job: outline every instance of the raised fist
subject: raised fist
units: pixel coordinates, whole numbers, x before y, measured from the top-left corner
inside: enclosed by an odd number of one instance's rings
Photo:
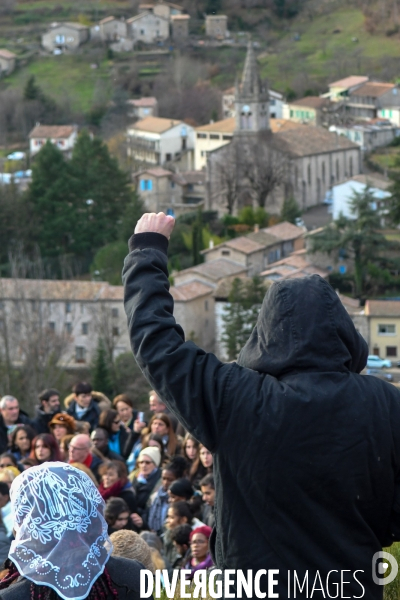
[[[172,216],[168,216],[162,212],[158,213],[144,213],[137,223],[134,234],[143,233],[148,233],[150,232],[159,233],[163,235],[169,239],[175,224],[175,220]]]

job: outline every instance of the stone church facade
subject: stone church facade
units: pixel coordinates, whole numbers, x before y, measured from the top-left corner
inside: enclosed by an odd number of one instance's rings
[[[207,208],[223,214],[228,211],[235,215],[244,205],[263,205],[269,213],[280,213],[285,197],[294,197],[302,210],[322,203],[327,193],[334,184],[360,173],[362,167],[360,148],[348,139],[321,127],[290,123],[281,119],[269,119],[269,90],[261,83],[257,62],[251,41],[249,44],[241,82],[235,85],[236,128],[231,143],[208,153],[207,162]]]

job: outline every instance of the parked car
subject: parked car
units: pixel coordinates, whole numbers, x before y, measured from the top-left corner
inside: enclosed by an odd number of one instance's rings
[[[392,383],[393,379],[393,375],[390,373],[383,373],[382,370],[376,369],[371,369],[367,368],[366,374],[374,376]]]
[[[385,359],[381,359],[379,356],[373,355],[369,355],[367,359],[367,367],[370,368],[389,368],[393,367],[391,361]]]

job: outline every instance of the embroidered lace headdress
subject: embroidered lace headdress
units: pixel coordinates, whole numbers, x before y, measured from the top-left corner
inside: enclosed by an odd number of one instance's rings
[[[86,598],[93,584],[102,573],[112,550],[112,544],[107,533],[107,525],[103,516],[104,502],[92,481],[85,473],[65,463],[57,462],[47,462],[25,471],[14,480],[10,492],[11,503],[14,518],[15,538],[11,545],[9,557],[15,564],[22,575],[36,584],[50,586],[65,600],[80,600]]]

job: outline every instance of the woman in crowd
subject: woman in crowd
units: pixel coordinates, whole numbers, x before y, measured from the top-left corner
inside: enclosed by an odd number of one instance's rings
[[[31,449],[31,445],[33,440],[35,436],[35,433],[32,427],[28,425],[18,425],[14,430],[11,435],[10,444],[10,451],[15,457],[19,461],[29,456]]]
[[[128,479],[128,474],[126,466],[124,462],[113,460],[104,462],[100,467],[98,471],[101,478],[101,482],[99,487],[99,491],[102,497],[106,501],[112,497],[122,498],[128,506],[130,513],[135,513],[137,509],[135,492],[134,494],[132,483]]]
[[[46,434],[40,434],[33,439],[32,445],[32,449],[29,457],[35,459],[37,465],[50,461],[60,461],[61,457],[60,450],[57,442],[53,435],[44,433]]]
[[[109,449],[118,454],[125,460],[127,459],[132,450],[134,442],[132,431],[123,425],[117,411],[113,409],[102,410],[100,414],[98,426],[106,430],[109,435],[109,441],[108,443]]]
[[[132,478],[133,487],[136,493],[137,508],[137,512],[132,515],[133,523],[140,529],[146,528],[147,518],[147,503],[153,491],[156,491],[156,487],[159,483],[161,476],[160,464],[161,456],[159,449],[156,447],[147,447],[140,452],[137,463],[139,468],[139,473]]]
[[[112,404],[114,409],[117,410],[119,418],[121,422],[125,427],[131,430],[135,429],[134,428],[134,423],[138,412],[133,410],[133,403],[129,396],[125,394],[120,394],[114,398]]]
[[[199,451],[199,455],[200,461],[206,471],[204,475],[208,474],[213,472],[213,457],[211,453],[204,445],[200,444]]]
[[[15,467],[20,473],[22,470],[19,465],[17,460],[13,454],[9,452],[6,452],[0,455],[0,469],[3,469],[9,467]]]
[[[169,416],[163,413],[155,413],[150,421],[149,428],[151,433],[159,435],[162,439],[166,453],[171,457],[180,453],[181,445],[181,441],[174,431]]]
[[[205,525],[196,519],[194,526],[194,517],[190,506],[186,501],[181,501],[172,504],[169,506],[165,523],[165,530],[161,537],[162,537],[164,546],[164,552],[167,559],[171,565],[175,564],[177,557],[176,549],[173,543],[172,530],[178,526],[186,524],[190,525],[193,529],[197,526]]]
[[[0,582],[0,597],[5,600],[47,600],[83,598],[90,600],[105,600],[113,597],[122,600],[139,600],[139,582],[140,568],[137,562],[119,557],[110,557],[112,546],[107,531],[107,524],[103,516],[104,502],[96,488],[85,474],[71,466],[63,463],[45,463],[23,472],[14,482],[10,493],[15,523],[15,539],[12,543]],[[70,519],[71,507],[75,507],[74,519]],[[39,569],[37,564],[48,565],[46,569]],[[48,527],[50,517],[53,525],[52,529]],[[26,556],[35,557],[35,560],[26,560]]]
[[[168,489],[173,482],[183,475],[186,467],[186,462],[183,457],[176,457],[162,469],[161,480],[161,485],[151,500],[151,504],[148,515],[148,525],[151,531],[155,531],[159,536],[162,532],[163,525],[166,517],[169,502],[169,496]]]
[[[57,413],[53,417],[49,423],[49,427],[51,432],[57,441],[58,445],[60,446],[62,439],[67,435],[71,435],[75,434],[76,428],[75,419],[71,416],[65,413]]]
[[[203,526],[195,528],[190,535],[190,557],[184,568],[190,570],[191,570],[191,577],[193,577],[196,571],[211,568],[213,564],[209,550],[209,541],[212,529],[204,524]]]
[[[131,519],[128,504],[121,498],[115,497],[111,497],[106,502],[104,514],[108,527],[108,534],[125,529],[132,530],[136,530],[136,529]]]
[[[189,432],[184,439],[182,449],[182,453],[189,464],[189,471],[187,476],[192,485],[197,489],[199,489],[199,482],[207,473],[207,469],[205,468],[200,460],[200,444]]]

